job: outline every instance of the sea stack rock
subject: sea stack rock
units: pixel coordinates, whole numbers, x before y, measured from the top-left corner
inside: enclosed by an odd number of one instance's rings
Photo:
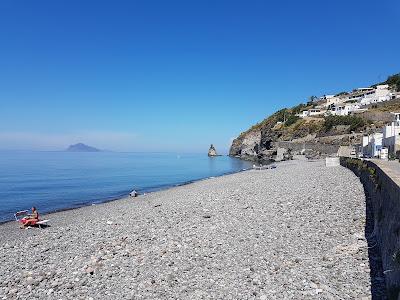
[[[208,156],[210,157],[217,156],[217,153],[215,148],[212,143],[211,145],[208,152]]]

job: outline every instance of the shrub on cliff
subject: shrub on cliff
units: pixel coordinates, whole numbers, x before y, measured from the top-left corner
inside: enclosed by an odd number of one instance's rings
[[[284,122],[289,113],[288,111],[289,110],[285,108],[283,109],[282,109],[278,111],[273,115],[271,115],[276,117],[276,121]]]
[[[305,104],[301,103],[300,104],[291,108],[292,113],[295,114],[300,113],[302,111],[307,109],[309,107]]]
[[[360,117],[356,116],[326,116],[324,124],[324,128],[325,132],[329,131],[335,126],[341,125],[345,125],[350,126],[349,129],[350,131],[354,131],[363,127],[366,125],[365,120]]]
[[[286,123],[285,121],[285,126],[290,126],[295,123],[300,119],[298,116],[294,115],[289,115],[287,118]]]
[[[395,90],[398,92],[400,92],[400,73],[396,74],[395,74],[388,77],[386,81],[376,84],[375,84],[370,87],[375,87],[379,84],[388,84],[390,88]]]
[[[393,75],[388,77],[388,78],[385,83],[394,88],[398,92],[400,92],[400,73]]]

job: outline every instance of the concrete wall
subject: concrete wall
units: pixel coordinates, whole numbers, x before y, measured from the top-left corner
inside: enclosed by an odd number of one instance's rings
[[[345,158],[341,157],[340,163],[354,172],[360,179],[363,184],[367,197],[371,202],[373,217],[373,234],[376,239],[376,247],[379,247],[382,263],[383,272],[386,283],[386,287],[389,299],[400,299],[400,203],[400,186],[381,169],[378,165],[371,161],[363,161],[356,159]]]
[[[339,166],[340,164],[339,157],[328,157],[325,159],[326,163],[326,167],[332,167]]]

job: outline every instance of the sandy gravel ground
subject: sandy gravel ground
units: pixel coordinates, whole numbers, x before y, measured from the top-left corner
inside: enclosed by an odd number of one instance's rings
[[[290,161],[278,165],[277,169],[245,172],[214,178],[132,199],[128,199],[47,215],[51,222],[51,228],[20,230],[15,223],[0,225],[0,299],[242,299],[370,299],[370,285],[367,246],[364,236],[365,216],[365,198],[361,183],[350,171],[342,167],[326,168],[323,162]]]

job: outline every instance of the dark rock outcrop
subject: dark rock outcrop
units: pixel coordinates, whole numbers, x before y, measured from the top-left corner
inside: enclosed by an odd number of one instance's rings
[[[237,138],[233,140],[229,153],[229,155],[239,157],[243,159],[255,161],[262,163],[268,162],[272,160],[276,154],[277,148],[274,143],[279,140],[280,134],[280,130],[273,130],[277,122],[277,118],[275,114],[254,126],[247,131],[243,133]]]
[[[218,155],[214,146],[213,145],[212,143],[209,149],[208,154],[209,157],[218,156]]]

